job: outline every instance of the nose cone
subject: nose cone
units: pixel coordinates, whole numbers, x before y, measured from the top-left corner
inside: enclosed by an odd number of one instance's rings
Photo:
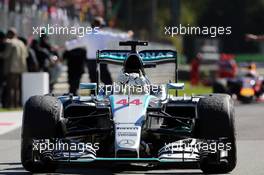
[[[147,95],[130,95],[132,96],[124,95],[111,95],[110,98],[111,105],[113,118],[115,126],[115,153],[116,157],[124,156],[128,156],[139,157],[139,152],[141,136],[141,129],[145,119],[147,108],[151,99],[155,97]]]

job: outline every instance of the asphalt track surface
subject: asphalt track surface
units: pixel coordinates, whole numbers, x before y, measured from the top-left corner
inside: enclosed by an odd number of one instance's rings
[[[264,175],[264,108],[264,103],[261,104],[236,105],[236,123],[237,135],[238,157],[238,163],[235,169],[231,174],[240,175]],[[16,121],[14,119],[10,122],[5,121],[1,122],[1,113],[0,116],[0,128],[3,127],[8,128],[6,129],[0,130],[0,146],[0,174],[15,175],[25,174],[29,174],[23,168],[20,162],[20,126],[16,129],[9,130],[7,129],[11,127],[12,123]],[[123,171],[121,170],[113,170],[108,168],[102,167],[95,169],[89,169],[84,167],[80,168],[80,167],[75,168],[63,167],[58,170],[55,174],[126,174],[130,175],[135,174],[149,174],[153,175],[160,174],[172,175],[170,174],[178,175],[197,174],[201,174],[201,171],[198,169],[181,169],[159,170],[140,170],[136,168],[131,169]],[[21,122],[20,115],[21,117],[21,113],[16,113],[17,117],[17,122]]]

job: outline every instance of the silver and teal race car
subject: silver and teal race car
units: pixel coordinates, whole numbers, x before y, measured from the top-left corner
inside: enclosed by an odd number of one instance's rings
[[[120,42],[120,46],[131,46],[131,50],[103,50],[97,51],[97,77],[100,77],[100,64],[108,63],[121,65],[119,77],[113,85],[102,85],[99,80],[95,83],[80,83],[80,89],[89,89],[92,93],[88,96],[74,96],[70,94],[56,97],[52,95],[36,96],[29,98],[24,107],[21,146],[21,161],[25,169],[32,172],[54,172],[59,165],[70,165],[74,164],[95,165],[103,164],[112,166],[122,164],[160,168],[165,167],[178,168],[183,164],[192,165],[196,168],[200,168],[205,173],[226,173],[232,171],[236,165],[236,147],[233,102],[229,95],[217,94],[210,94],[202,96],[178,96],[177,91],[184,88],[184,83],[178,83],[177,52],[170,50],[136,50],[136,46],[147,46],[148,42],[132,41]],[[176,64],[175,76],[177,80],[164,84],[155,84],[150,82],[145,72],[145,68],[155,67],[156,65],[170,62]]]

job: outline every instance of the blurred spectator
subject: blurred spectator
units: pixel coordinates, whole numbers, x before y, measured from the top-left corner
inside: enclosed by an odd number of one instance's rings
[[[39,44],[42,49],[46,49],[49,53],[50,54],[50,58],[49,60],[50,62],[48,71],[50,75],[50,91],[52,92],[54,84],[56,83],[59,77],[62,72],[62,66],[61,61],[58,56],[57,48],[53,46],[52,45],[49,40],[49,39],[48,35],[43,35],[38,39],[40,40]]]
[[[13,51],[12,56],[7,58],[8,65],[7,84],[6,88],[7,102],[7,106],[10,107],[17,107],[21,106],[21,79],[22,73],[27,71],[27,65],[26,60],[28,56],[28,52],[26,47],[22,41],[17,38],[17,33],[15,29],[14,28],[10,28],[7,33],[8,40],[14,47]]]
[[[1,101],[0,102],[2,105],[2,107],[10,107],[11,101],[10,96],[9,89],[7,89],[7,84],[8,76],[10,72],[11,60],[15,59],[16,57],[16,47],[11,43],[7,41],[7,39],[6,35],[2,32],[0,34],[0,76],[0,97]]]
[[[57,83],[58,79],[62,72],[63,68],[62,64],[60,60],[57,55],[52,55],[50,58],[49,72],[50,78],[50,92],[52,92],[54,87],[54,84]]]
[[[28,53],[29,54],[27,58],[27,66],[28,72],[38,72],[39,70],[39,65],[35,52],[31,47],[27,47]],[[26,46],[28,45],[27,40],[23,37],[18,37]]]
[[[58,56],[55,55],[53,51],[51,51],[51,47],[49,43],[47,41],[43,42],[42,40],[42,47],[39,45],[41,45],[39,41],[37,40],[33,40],[31,44],[31,48],[33,49],[39,64],[39,70],[41,71],[48,72],[50,76],[49,77],[50,91],[52,92],[54,84],[56,83],[58,78],[62,71],[62,65],[59,59],[58,60]]]
[[[234,78],[236,76],[238,69],[237,63],[236,62],[234,58],[235,56],[231,54],[221,54],[219,64],[218,76],[221,78]]]
[[[6,70],[6,66],[8,66],[4,63],[6,63],[6,58],[10,56],[12,52],[11,51],[11,46],[10,44],[6,42],[6,36],[1,30],[0,33],[0,107],[6,106],[4,104],[4,100],[3,93],[5,85],[7,72]]]
[[[67,59],[68,75],[68,82],[70,86],[69,91],[69,93],[72,93],[73,95],[77,95],[77,90],[78,90],[81,77],[84,72],[84,65],[86,57],[86,50],[81,48],[77,48],[70,51],[66,51],[64,52],[63,57],[66,61]]]
[[[106,48],[110,41],[111,42],[129,39],[133,36],[133,32],[129,31],[128,33],[124,34],[118,34],[101,30],[97,32],[93,30],[93,33],[85,35],[85,36],[74,40],[68,41],[65,44],[67,50],[71,50],[77,48],[86,48],[87,53],[86,57],[87,59],[86,61],[90,79],[91,82],[96,82],[96,54],[97,50],[101,50]],[[112,84],[112,79],[109,71],[106,64],[100,64],[101,79],[104,84]],[[100,17],[96,17],[93,22],[92,24],[92,28],[96,27],[101,29],[104,25],[104,20]]]
[[[50,75],[50,91],[52,92],[54,84],[56,83],[59,77],[62,72],[62,66],[61,61],[58,56],[57,49],[56,47],[53,47],[49,41],[49,39],[48,35],[43,35],[40,37],[40,41],[39,44],[40,48],[45,49],[46,49],[47,53],[48,51],[50,56],[49,59],[49,63],[48,71]]]
[[[39,44],[38,40],[34,40],[36,39],[32,40],[31,46],[30,46],[36,57],[38,64],[39,68],[39,72],[40,71],[48,72],[49,62],[50,53],[49,53],[47,49],[42,49],[39,45]]]
[[[191,85],[194,86],[199,84],[200,78],[199,69],[201,58],[200,54],[196,54],[198,55],[192,60],[191,65],[191,78],[190,76],[191,80]]]
[[[39,46],[42,48],[47,49],[50,53],[54,52],[52,50],[52,47],[50,43],[49,42],[49,37],[48,36],[44,34],[45,35],[42,35],[39,39]]]

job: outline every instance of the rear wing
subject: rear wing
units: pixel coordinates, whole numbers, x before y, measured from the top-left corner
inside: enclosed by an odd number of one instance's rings
[[[145,63],[153,63],[157,64],[168,63],[176,63],[177,65],[177,52],[172,50],[141,50],[143,51],[139,51],[138,53],[144,64]],[[123,63],[129,54],[131,54],[131,50],[102,50],[97,52],[97,62],[100,63],[120,64],[124,64]]]
[[[177,84],[178,80],[178,67],[177,56],[177,52],[172,50],[143,50],[138,52],[139,55],[143,62],[143,64],[155,64],[171,63],[175,63],[175,81]],[[98,64],[102,63],[119,65],[123,65],[124,62],[128,55],[131,54],[131,50],[98,50],[97,53],[97,83],[99,84],[100,71],[99,68]]]
[[[136,47],[139,46],[147,46],[149,42],[135,41],[125,41],[123,42],[119,42],[120,47],[121,46],[131,46],[131,50],[99,50],[98,49],[96,58],[97,66],[96,70],[97,78],[97,85],[99,85],[100,81],[100,68],[99,64],[104,63],[108,63],[112,64],[123,65],[123,64],[127,57],[131,54],[139,54],[139,55],[142,60],[143,64],[152,67],[151,64],[155,64],[171,63],[175,63],[175,81],[177,84],[178,80],[178,67],[177,56],[177,52],[172,50],[142,50],[138,52],[137,53]],[[98,87],[97,89],[97,94],[98,92]]]

